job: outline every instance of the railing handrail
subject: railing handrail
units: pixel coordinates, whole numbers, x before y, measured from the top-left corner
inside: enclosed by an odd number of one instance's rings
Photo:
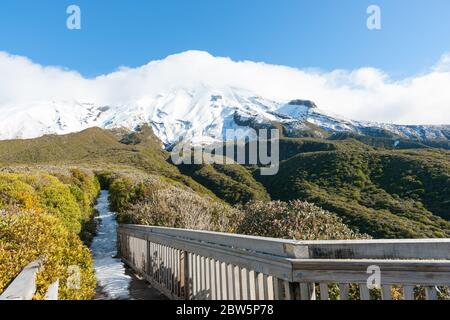
[[[132,224],[121,224],[120,227],[123,228],[148,231],[154,233],[160,233],[170,235],[182,235],[199,240],[202,239],[194,235],[204,235],[223,236],[242,239],[252,239],[279,243],[298,244],[314,244],[318,243],[325,244],[348,244],[352,245],[373,243],[386,244],[394,243],[409,244],[413,244],[422,243],[427,244],[440,243],[444,242],[450,244],[450,238],[416,239],[381,239],[359,240],[293,240],[268,237],[254,236],[238,234],[200,230],[176,228],[152,226]]]
[[[41,269],[43,265],[43,259],[39,259],[34,261],[29,264],[24,268],[4,291],[4,292],[0,294],[0,300],[32,300],[35,294],[37,289],[36,284],[36,278],[38,273]],[[43,300],[58,300],[59,279],[50,285]]]
[[[272,255],[286,257],[298,257],[288,250],[297,245],[298,241],[270,238],[249,236],[245,235],[232,234],[216,232],[182,229],[160,227],[136,225],[121,225],[119,228],[131,230],[139,232],[157,234],[203,242],[229,247],[241,248]]]
[[[137,225],[121,225],[120,228],[144,233],[157,234],[213,244],[246,250],[282,257],[302,259],[392,259],[445,260],[450,259],[450,239],[403,239],[365,240],[338,240],[334,241],[328,240],[306,241],[290,240],[215,232]]]
[[[411,300],[418,296],[414,286],[423,286],[428,300],[438,299],[438,294],[443,294],[437,286],[450,286],[450,239],[335,241],[297,241],[201,231],[134,225],[120,225],[118,231],[118,247],[120,255],[125,262],[163,292],[172,298],[201,299],[296,299],[316,299],[316,285],[320,287],[319,293],[322,300],[328,300],[330,291],[329,285],[338,286],[340,299],[350,298],[350,290],[356,283],[359,287],[359,297],[363,300],[369,300],[371,295],[368,284],[370,269],[379,268],[381,279],[379,283],[383,300],[391,299],[396,286],[400,285],[405,300]]]
[[[25,267],[13,281],[0,296],[0,300],[31,300],[36,292],[36,276],[42,266],[42,260],[38,260],[31,263]]]
[[[367,273],[368,267],[375,266],[383,271],[379,283],[383,285],[388,284],[393,285],[398,284],[400,278],[403,285],[420,285],[431,286],[437,283],[441,285],[450,285],[450,261],[434,260],[381,260],[361,259],[349,260],[327,259],[291,259],[293,276],[293,282],[312,282],[316,281],[320,282],[331,283],[337,281],[343,283],[366,283],[368,277]]]

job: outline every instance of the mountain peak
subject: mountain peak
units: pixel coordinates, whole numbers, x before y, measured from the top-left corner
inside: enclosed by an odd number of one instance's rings
[[[316,104],[313,101],[309,100],[305,100],[297,99],[289,102],[288,105],[293,106],[303,106],[308,108],[309,109],[316,109],[318,108]]]
[[[297,120],[306,121],[309,114],[315,111],[319,111],[317,105],[313,102],[309,100],[295,99],[297,100],[292,100],[287,104],[282,106],[276,111],[277,113]]]

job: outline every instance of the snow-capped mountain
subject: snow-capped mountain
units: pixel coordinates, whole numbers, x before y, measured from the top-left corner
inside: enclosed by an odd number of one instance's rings
[[[298,130],[309,130],[308,123],[330,132],[350,132],[365,135],[375,135],[378,128],[399,138],[419,140],[447,140],[450,136],[450,126],[407,126],[354,121],[331,115],[321,110],[311,101],[295,100],[286,103],[269,100],[235,88],[216,90],[205,86],[195,90],[177,89],[170,93],[158,96],[146,106],[132,105],[96,105],[91,103],[72,101],[57,101],[37,103],[21,110],[14,110],[9,114],[4,114],[0,121],[0,139],[33,138],[48,134],[62,134],[80,131],[90,127],[135,129],[144,124],[149,124],[157,135],[167,147],[182,138],[187,137],[193,141],[205,143],[224,139],[226,129],[246,129],[257,126],[269,126],[274,123],[280,123],[289,128],[294,127]]]
[[[312,101],[268,98],[253,90],[239,86],[240,81],[218,81],[216,76],[206,75],[202,77],[202,71],[216,68],[222,70],[217,64],[223,63],[222,58],[215,58],[205,53],[197,52],[172,56],[164,60],[153,62],[137,70],[119,71],[114,74],[95,79],[99,88],[103,88],[105,81],[122,79],[124,72],[132,72],[135,79],[140,79],[139,88],[133,88],[127,99],[117,98],[120,103],[111,103],[112,98],[103,104],[93,97],[91,102],[85,96],[61,99],[58,94],[56,99],[25,100],[21,103],[0,105],[0,139],[33,138],[48,134],[62,134],[80,131],[90,127],[135,129],[143,124],[149,124],[165,145],[169,146],[183,137],[188,137],[197,142],[210,142],[224,139],[226,129],[246,129],[257,126],[269,126],[274,123],[281,123],[289,130],[298,131],[311,129],[311,125],[327,132],[350,132],[358,134],[375,136],[388,133],[394,138],[449,141],[450,135],[450,126],[412,126],[353,121],[319,109]],[[124,87],[128,84],[124,81],[114,85],[114,92],[110,92],[110,96],[119,96]],[[190,65],[201,66],[198,71]],[[179,75],[173,70],[181,70]],[[154,80],[152,74],[159,75]],[[228,79],[233,79],[232,75],[228,75]]]

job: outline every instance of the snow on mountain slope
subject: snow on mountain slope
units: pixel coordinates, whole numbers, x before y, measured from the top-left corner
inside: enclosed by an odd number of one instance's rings
[[[354,121],[331,116],[317,108],[312,102],[297,100],[287,103],[275,102],[238,89],[232,88],[217,90],[203,86],[195,90],[178,89],[171,93],[158,95],[144,104],[113,106],[96,105],[91,103],[80,103],[75,101],[45,102],[36,103],[25,108],[11,108],[12,112],[4,113],[0,121],[0,139],[33,138],[48,134],[62,134],[80,131],[87,128],[96,126],[108,129],[117,128],[134,129],[147,122],[167,147],[183,137],[199,143],[211,142],[224,139],[226,129],[248,129],[245,121],[252,121],[262,124],[277,122],[285,124],[296,123],[311,123],[327,131],[350,132],[365,134],[367,128],[376,128],[385,130],[399,137],[420,140],[447,139],[450,126],[402,126]]]
[[[286,115],[294,119],[314,124],[328,131],[345,132],[350,132],[365,135],[369,134],[368,130],[384,130],[391,134],[400,138],[411,139],[422,141],[429,140],[448,140],[450,137],[450,125],[433,126],[415,125],[400,125],[357,121],[346,119],[337,115],[329,113],[319,109],[312,101],[293,100],[276,111],[281,114]]]
[[[240,87],[239,77],[234,78],[232,72],[225,77],[206,71],[218,69],[226,72],[222,64],[231,62],[224,58],[215,58],[206,53],[198,52],[188,52],[151,63],[139,69],[121,71],[95,79],[99,93],[105,87],[114,87],[113,92],[109,92],[106,99],[97,99],[95,95],[77,97],[77,90],[72,94],[70,99],[63,99],[55,92],[53,99],[22,99],[19,104],[0,104],[0,139],[33,138],[48,134],[62,134],[80,131],[87,128],[96,126],[109,129],[121,127],[132,130],[145,123],[149,124],[167,147],[185,136],[196,142],[210,142],[224,139],[226,129],[239,129],[248,130],[248,122],[268,125],[272,122],[300,125],[307,123],[313,124],[327,131],[344,131],[365,134],[374,129],[386,131],[397,137],[421,140],[433,139],[446,140],[450,137],[450,126],[409,126],[352,121],[319,109],[313,102],[305,100],[286,100],[270,98],[248,88]],[[130,88],[125,72],[131,73],[138,84]],[[125,86],[128,93],[124,97]]]

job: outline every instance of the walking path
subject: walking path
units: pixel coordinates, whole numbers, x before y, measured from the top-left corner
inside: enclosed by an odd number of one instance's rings
[[[116,258],[117,254],[117,229],[118,225],[115,213],[110,211],[108,199],[109,191],[102,191],[98,199],[96,208],[99,213],[98,220],[97,234],[93,240],[91,246],[91,250],[93,254],[95,270],[98,284],[97,293],[95,299],[100,300],[166,300],[165,296],[151,286],[144,280],[138,278],[120,259]]]

